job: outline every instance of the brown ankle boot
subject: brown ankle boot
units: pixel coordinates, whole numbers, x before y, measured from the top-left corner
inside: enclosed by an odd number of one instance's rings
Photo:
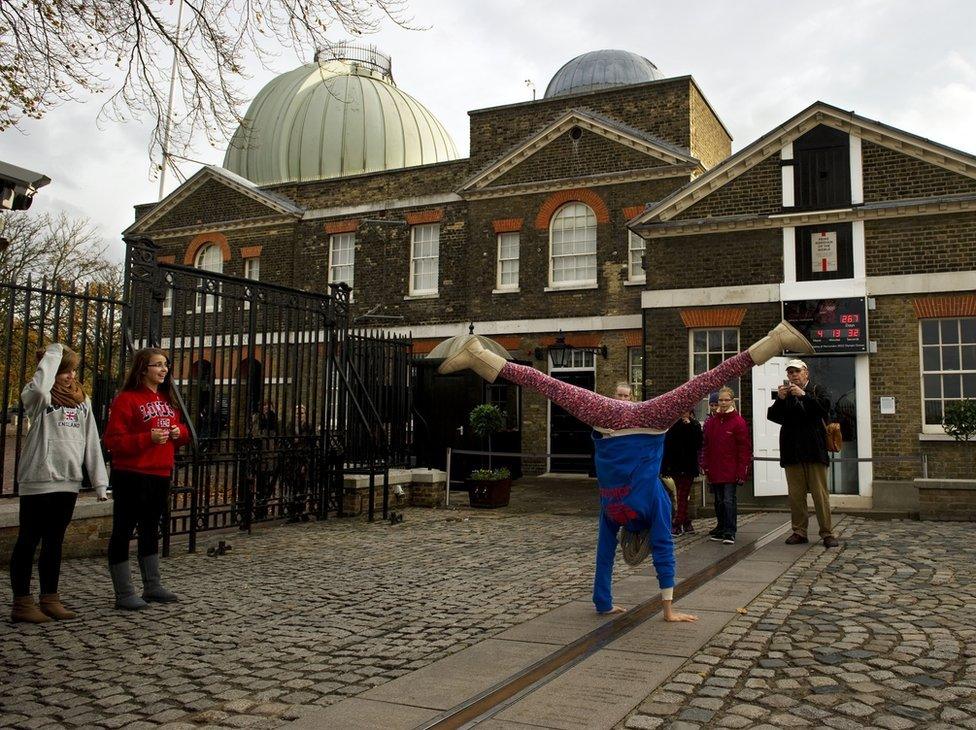
[[[15,623],[19,622],[36,623],[42,623],[51,621],[52,619],[43,613],[35,603],[31,596],[14,597],[11,613],[11,621]]]
[[[61,603],[58,593],[40,595],[39,604],[40,610],[46,615],[56,620],[67,620],[76,618],[77,614],[67,608]]]

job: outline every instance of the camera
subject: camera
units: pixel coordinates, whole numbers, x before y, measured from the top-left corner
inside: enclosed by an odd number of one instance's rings
[[[38,189],[52,182],[46,175],[28,170],[5,162],[0,161],[0,208],[8,210],[27,210],[32,204],[34,195]]]

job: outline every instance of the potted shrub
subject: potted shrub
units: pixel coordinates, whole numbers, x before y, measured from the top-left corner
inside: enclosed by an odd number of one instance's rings
[[[504,428],[505,414],[494,404],[482,404],[474,408],[469,415],[469,422],[473,432],[487,442],[488,460],[488,468],[480,468],[472,471],[467,481],[471,506],[485,508],[505,507],[509,504],[511,488],[511,478],[510,471],[504,467],[496,469],[492,468],[491,455],[491,436]]]
[[[943,424],[947,433],[957,440],[966,442],[976,437],[976,399],[968,399],[946,403]]]

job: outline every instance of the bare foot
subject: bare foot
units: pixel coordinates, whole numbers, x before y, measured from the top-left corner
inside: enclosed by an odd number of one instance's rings
[[[598,610],[598,614],[603,615],[612,615],[625,613],[628,609],[618,606],[614,605],[610,610],[599,612]]]
[[[669,612],[664,615],[664,620],[667,622],[693,622],[698,620],[698,617],[694,615],[676,612]]]

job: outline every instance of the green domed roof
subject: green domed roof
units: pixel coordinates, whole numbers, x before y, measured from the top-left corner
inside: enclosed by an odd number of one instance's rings
[[[370,49],[349,48],[361,53],[349,55],[345,46],[338,46],[330,52],[331,60],[318,59],[273,79],[255,96],[225,155],[223,167],[259,185],[316,180],[446,161],[458,158],[455,145],[443,126],[424,105],[394,85],[387,58]]]

